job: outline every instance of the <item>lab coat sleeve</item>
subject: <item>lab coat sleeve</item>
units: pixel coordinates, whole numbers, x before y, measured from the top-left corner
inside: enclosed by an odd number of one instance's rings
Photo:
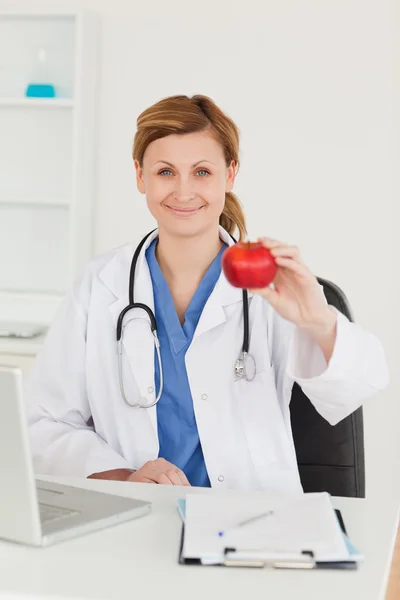
[[[86,315],[72,292],[61,305],[26,383],[26,391],[29,431],[35,471],[40,474],[80,476],[86,477],[92,473],[121,468],[131,468],[129,463],[97,435],[92,424],[91,413],[86,391],[85,369],[86,357]]]
[[[337,318],[336,337],[333,353],[328,364],[320,347],[307,332],[286,322],[281,324],[284,333],[282,337],[288,342],[277,345],[284,363],[284,378],[297,382],[316,409],[331,425],[335,425],[362,405],[365,400],[385,388],[389,381],[388,369],[382,345],[374,335],[357,324],[351,322],[335,308]],[[281,355],[286,351],[286,361]]]

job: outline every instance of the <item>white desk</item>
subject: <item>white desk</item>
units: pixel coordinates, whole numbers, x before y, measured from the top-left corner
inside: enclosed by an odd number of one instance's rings
[[[64,478],[56,480],[73,485],[79,485],[153,501],[153,510],[149,516],[44,549],[32,549],[0,541],[0,598],[34,598],[43,594],[48,598],[130,600],[137,598],[147,600],[167,598],[197,600],[212,600],[219,597],[229,600],[254,600],[270,598],[274,600],[323,600],[383,600],[385,592],[398,519],[398,503],[386,498],[381,506],[368,500],[335,498],[334,505],[341,510],[351,539],[366,554],[366,560],[358,571],[283,571],[213,567],[180,566],[177,562],[181,524],[176,508],[176,499],[186,493],[188,488]],[[208,489],[192,488],[200,493],[213,493]]]

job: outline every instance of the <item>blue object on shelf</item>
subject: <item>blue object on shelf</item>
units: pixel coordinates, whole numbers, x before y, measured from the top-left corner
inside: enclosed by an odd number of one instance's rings
[[[26,91],[26,97],[45,98],[51,98],[55,97],[55,90],[54,86],[50,84],[46,84],[32,83],[27,86]]]

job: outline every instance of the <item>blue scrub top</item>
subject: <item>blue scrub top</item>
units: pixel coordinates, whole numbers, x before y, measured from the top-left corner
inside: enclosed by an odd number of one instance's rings
[[[190,345],[202,311],[220,275],[222,254],[227,247],[226,243],[208,268],[186,311],[184,325],[180,323],[169,288],[155,256],[155,251],[158,238],[156,238],[145,251],[153,286],[154,302],[164,379],[162,396],[156,406],[157,414],[159,445],[159,455],[184,471],[191,485],[200,486],[210,486],[199,437],[185,363],[185,354]],[[160,380],[158,360],[155,352],[155,385],[158,393]]]

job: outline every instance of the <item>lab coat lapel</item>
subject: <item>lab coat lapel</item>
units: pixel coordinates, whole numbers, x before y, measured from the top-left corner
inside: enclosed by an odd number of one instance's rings
[[[214,289],[205,305],[199,320],[193,339],[194,340],[201,335],[225,322],[227,319],[226,312],[224,307],[242,300],[242,290],[233,287],[228,283],[222,271]]]
[[[128,401],[135,403],[141,398],[145,404],[155,401],[154,360],[155,346],[150,327],[150,321],[146,312],[136,307],[127,312],[124,318],[123,339],[123,354],[125,358],[123,365],[127,371],[124,375],[125,391]],[[113,325],[115,331],[120,312],[129,304],[129,276],[131,263],[135,248],[127,245],[125,257],[117,262],[116,258],[107,265],[100,275],[101,279],[117,298],[109,307]],[[152,283],[150,274],[145,256],[145,250],[157,234],[155,231],[148,239],[142,249],[138,259],[135,278],[135,294],[134,301],[146,304],[154,313],[154,303]],[[146,409],[137,408],[132,410],[145,411],[150,419],[155,433],[157,433],[157,423],[156,406]]]

